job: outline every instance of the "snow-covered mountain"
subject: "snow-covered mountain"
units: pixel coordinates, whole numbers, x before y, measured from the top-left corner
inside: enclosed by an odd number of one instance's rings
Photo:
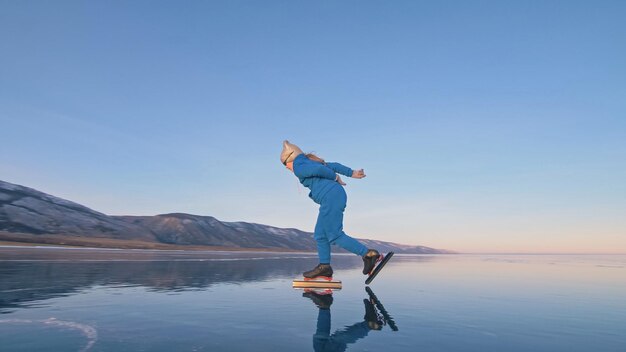
[[[203,216],[180,213],[164,214],[153,216],[110,216],[93,210],[79,204],[44,193],[31,188],[0,181],[0,240],[4,240],[36,242],[37,238],[46,238],[46,243],[54,243],[55,239],[68,243],[67,239],[88,239],[93,243],[100,240],[104,246],[115,246],[115,241],[107,240],[124,240],[136,243],[150,243],[238,248],[276,249],[316,251],[316,244],[311,233],[291,228],[279,228],[260,224],[241,222],[222,222],[211,216]],[[363,239],[366,246],[384,251],[392,250],[398,253],[451,253],[447,251],[420,246],[413,246]]]

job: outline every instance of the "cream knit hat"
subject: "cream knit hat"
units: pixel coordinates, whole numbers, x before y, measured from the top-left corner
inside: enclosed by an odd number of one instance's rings
[[[286,139],[283,143],[283,149],[280,156],[281,163],[285,164],[292,161],[299,155],[303,153],[301,149],[297,146],[293,144],[289,143],[290,142]]]

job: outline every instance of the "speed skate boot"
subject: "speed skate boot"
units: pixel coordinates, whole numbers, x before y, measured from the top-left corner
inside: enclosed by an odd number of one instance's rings
[[[373,270],[378,262],[382,260],[384,256],[380,254],[377,250],[373,249],[369,249],[365,256],[362,257],[364,263],[363,274],[366,275],[370,275]]]
[[[315,268],[309,271],[304,272],[303,275],[305,280],[328,280],[328,281],[332,280],[333,270],[330,264],[318,264]]]

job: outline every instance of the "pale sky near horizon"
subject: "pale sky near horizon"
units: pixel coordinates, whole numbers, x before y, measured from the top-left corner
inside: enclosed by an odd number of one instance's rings
[[[178,212],[213,216],[224,221],[245,221],[312,231],[318,208],[307,196],[308,192],[279,162],[282,140],[287,139],[330,160],[367,171],[364,180],[346,179],[348,196],[344,230],[352,236],[468,252],[531,252],[626,253],[626,22],[625,1],[390,1],[100,1],[0,1],[0,179],[40,190],[112,215],[149,215]]]

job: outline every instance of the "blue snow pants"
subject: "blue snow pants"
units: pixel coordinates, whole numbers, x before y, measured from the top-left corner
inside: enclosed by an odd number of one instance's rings
[[[332,187],[323,198],[320,204],[319,214],[314,232],[314,237],[317,242],[319,261],[321,263],[330,263],[331,257],[331,253],[330,244],[337,245],[359,256],[364,256],[368,250],[365,246],[353,238],[343,232],[343,215],[347,202],[347,196],[343,187],[338,184]]]

